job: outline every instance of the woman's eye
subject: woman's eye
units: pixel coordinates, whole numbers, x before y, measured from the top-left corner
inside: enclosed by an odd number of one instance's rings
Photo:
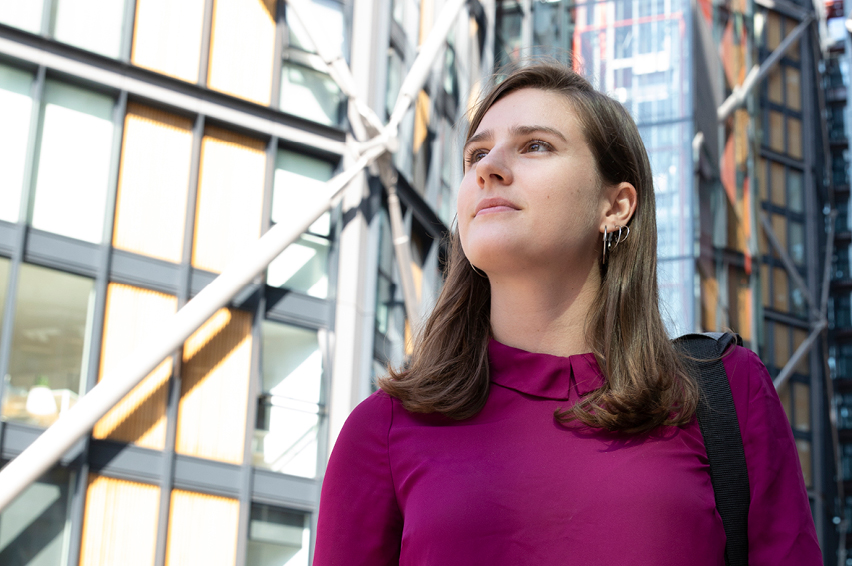
[[[479,149],[477,150],[473,150],[468,153],[466,161],[468,164],[475,163],[479,161],[487,155],[487,151]]]
[[[532,141],[527,144],[527,151],[532,152],[538,152],[547,151],[551,148],[546,142],[535,140],[537,141]]]

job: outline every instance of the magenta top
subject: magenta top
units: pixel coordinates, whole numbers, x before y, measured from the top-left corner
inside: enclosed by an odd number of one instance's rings
[[[492,385],[485,408],[474,417],[458,422],[437,414],[412,414],[384,392],[375,393],[353,410],[334,447],[323,484],[313,566],[458,565],[516,566],[522,564],[594,565],[599,564],[723,566],[725,535],[715,504],[705,449],[697,421],[682,427],[661,427],[649,433],[630,435],[575,425],[561,426],[553,417],[555,409],[571,406],[580,396],[600,386],[603,378],[592,353],[562,357],[527,352],[492,341],[489,347]],[[750,566],[818,566],[822,561],[791,429],[767,371],[754,352],[738,347],[724,359],[742,434],[750,484],[749,561]]]

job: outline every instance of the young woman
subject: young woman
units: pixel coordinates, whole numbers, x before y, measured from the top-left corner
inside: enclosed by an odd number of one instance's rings
[[[724,566],[725,533],[716,509],[705,448],[695,415],[699,394],[695,378],[686,372],[667,336],[658,310],[655,209],[650,163],[635,124],[619,103],[593,90],[584,78],[559,65],[536,65],[516,71],[488,93],[473,114],[464,149],[465,173],[458,195],[458,231],[451,235],[447,282],[419,337],[409,366],[380,381],[381,390],[356,407],[337,440],[323,484],[314,565],[589,565],[598,564]],[[724,357],[744,444],[751,498],[748,524],[750,565],[822,565],[792,432],[767,372],[753,352],[738,347]]]

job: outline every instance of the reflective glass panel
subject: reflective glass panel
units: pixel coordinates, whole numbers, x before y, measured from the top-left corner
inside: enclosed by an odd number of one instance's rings
[[[113,58],[119,57],[121,48],[124,12],[126,2],[118,0],[56,0],[55,10],[54,37],[60,41]]]
[[[330,245],[330,214],[326,212],[295,242],[289,246],[269,265],[267,273],[267,284],[276,287],[286,287],[320,298],[328,297],[328,260]],[[301,213],[325,197],[325,182],[331,178],[334,167],[329,162],[287,150],[278,150],[274,177],[271,219],[274,224],[281,223],[292,224],[301,220]]]
[[[247,566],[308,566],[308,559],[310,544],[310,532],[308,518],[305,514],[260,504],[252,504],[250,519],[246,562]]]
[[[292,10],[288,9],[287,18],[290,33],[289,38],[291,47],[295,47],[308,52],[316,52],[316,47],[310,37],[309,32],[317,42],[321,42],[330,54],[344,53],[345,29],[344,18],[341,4],[333,0],[311,0],[299,5],[305,8],[304,18],[310,22],[307,28],[295,14]]]
[[[47,473],[30,486],[4,509],[0,516],[0,564],[7,566],[61,566],[65,564],[70,525],[69,516],[69,486],[74,474],[63,468],[56,468]]]
[[[29,72],[5,65],[0,65],[0,219],[15,223],[19,217],[20,202],[25,174],[27,151],[32,111],[32,100],[30,92],[34,76]]]
[[[262,325],[262,393],[259,399],[255,434],[253,441],[253,462],[255,466],[283,473],[305,477],[316,476],[317,446],[323,367],[317,332],[271,321],[264,321]]]
[[[0,3],[0,23],[19,28],[32,33],[39,33],[41,26],[44,2],[41,0],[7,0]]]
[[[84,377],[88,361],[91,322],[94,294],[92,279],[28,264],[22,264],[19,276],[11,354],[3,405],[3,418],[41,426],[50,426],[59,415],[74,405],[86,387]]]
[[[282,78],[280,104],[280,110],[309,120],[328,125],[339,125],[341,118],[341,95],[339,87],[327,74],[301,65],[285,62],[282,69]]]
[[[33,227],[89,242],[100,243],[103,238],[105,208],[108,190],[114,128],[112,120],[114,100],[110,97],[74,86],[50,80],[45,84],[44,109],[32,221]]]

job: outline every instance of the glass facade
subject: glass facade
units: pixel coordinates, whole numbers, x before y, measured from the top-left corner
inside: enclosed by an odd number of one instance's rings
[[[388,92],[389,98],[367,99],[383,119],[384,104],[390,105],[441,7],[425,1],[401,0],[353,47],[352,6],[335,0],[305,1],[302,22],[286,2],[275,0],[162,1],[40,0],[0,3],[0,371],[0,460],[8,461],[94,387],[126,370],[136,351],[155,340],[169,320],[274,225],[305,225],[304,211],[327,198],[325,183],[352,164],[349,105],[318,52],[321,46],[350,60],[383,61],[390,48],[395,58],[356,75],[359,90]],[[411,325],[406,319],[384,192],[374,170],[356,176],[361,201],[349,194],[312,223],[230,302],[217,311],[96,423],[79,456],[60,463],[0,514],[0,564],[68,566],[234,564],[308,566],[324,465],[344,416],[367,394],[388,363],[402,364],[410,347]],[[439,238],[453,219],[459,170],[456,128],[481,77],[482,36],[488,24],[477,2],[466,8],[439,55],[429,82],[401,126],[402,151],[397,155],[404,228],[411,244],[411,269],[424,313],[431,307],[441,283]],[[23,44],[25,56],[6,46]]]

